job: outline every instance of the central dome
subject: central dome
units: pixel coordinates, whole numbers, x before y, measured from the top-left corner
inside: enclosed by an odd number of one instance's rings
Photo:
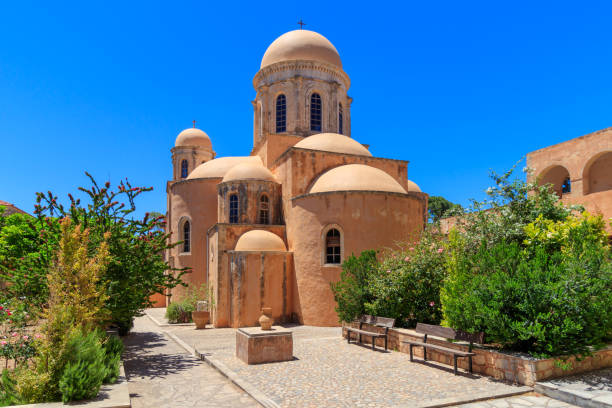
[[[263,57],[260,68],[279,62],[291,60],[312,60],[327,63],[342,68],[342,63],[338,52],[332,43],[326,38],[320,34],[313,31],[305,30],[295,30],[286,33],[277,38],[268,48]]]

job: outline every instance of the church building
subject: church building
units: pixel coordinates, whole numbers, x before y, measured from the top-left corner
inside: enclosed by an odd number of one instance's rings
[[[370,249],[383,249],[405,241],[423,229],[427,216],[428,196],[408,179],[408,161],[373,157],[368,147],[351,137],[351,98],[347,93],[351,83],[337,50],[325,37],[313,31],[295,30],[280,36],[266,50],[253,82],[256,93],[253,102],[253,147],[249,157],[216,157],[211,139],[205,132],[194,127],[180,132],[172,149],[173,178],[167,184],[167,226],[175,242],[182,242],[165,254],[172,267],[192,269],[183,279],[190,285],[207,284],[212,294],[211,323],[216,327],[256,326],[263,307],[270,307],[275,321],[321,326],[339,326],[330,284],[339,280],[342,262],[349,256]],[[171,292],[171,300],[180,300],[186,288],[178,287]],[[384,133],[375,139],[384,143]]]

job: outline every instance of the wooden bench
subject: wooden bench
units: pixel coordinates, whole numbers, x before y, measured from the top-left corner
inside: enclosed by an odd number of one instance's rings
[[[346,328],[347,332],[347,341],[350,345],[351,337],[351,333],[355,333],[358,334],[358,341],[361,343],[363,335],[371,337],[372,341],[372,350],[375,350],[376,338],[384,338],[385,346],[385,351],[387,350],[388,340],[388,329],[394,327],[395,319],[368,315],[362,315],[359,319],[359,329],[348,327]],[[384,328],[384,332],[364,330],[363,327],[364,324],[368,324],[383,328]]]
[[[424,335],[423,342],[411,341],[401,341],[406,344],[409,344],[410,350],[410,361],[413,361],[413,347],[423,347],[424,361],[427,361],[427,349],[432,349],[444,353],[453,354],[454,362],[454,374],[457,375],[457,358],[469,358],[469,372],[472,373],[472,357],[476,354],[472,352],[473,343],[483,344],[484,338],[484,333],[469,333],[446,327],[421,323],[417,323],[415,331]],[[432,335],[449,339],[465,341],[469,342],[468,352],[438,345],[427,343],[427,339],[428,335]]]

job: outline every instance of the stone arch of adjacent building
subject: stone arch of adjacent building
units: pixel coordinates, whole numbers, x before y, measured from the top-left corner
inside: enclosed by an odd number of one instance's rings
[[[583,195],[609,190],[612,190],[612,150],[606,150],[598,153],[591,157],[584,166],[582,177],[583,185]]]
[[[551,184],[554,192],[560,197],[564,194],[572,191],[563,191],[566,180],[571,180],[571,176],[567,167],[562,164],[553,164],[540,172],[537,178],[538,184],[541,185]]]

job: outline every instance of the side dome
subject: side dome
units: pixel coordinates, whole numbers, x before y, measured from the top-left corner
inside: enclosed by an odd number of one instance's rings
[[[223,178],[223,182],[239,180],[263,180],[277,182],[277,181],[273,174],[263,164],[254,162],[244,162],[234,166],[227,172]]]
[[[201,164],[192,171],[186,179],[211,178],[223,178],[229,169],[241,163],[255,163],[263,166],[260,156],[246,156],[244,157],[224,157],[212,160]]]
[[[408,180],[407,183],[409,192],[422,192],[419,186],[414,182],[410,180]]]
[[[190,147],[194,146],[206,148],[209,150],[212,150],[212,144],[210,139],[208,135],[203,131],[199,129],[195,128],[187,128],[179,133],[176,139],[175,143],[175,147]]]
[[[236,244],[235,249],[237,251],[286,251],[286,247],[282,239],[277,235],[268,231],[262,230],[251,230],[241,235]]]
[[[309,193],[315,193],[339,191],[370,191],[383,192],[406,193],[405,189],[394,179],[388,174],[382,170],[369,166],[361,164],[350,164],[340,166],[332,169],[324,173],[318,178],[310,189]]]
[[[336,133],[320,133],[305,138],[293,146],[296,147],[306,149],[332,152],[365,156],[372,156],[368,149],[352,138]]]
[[[286,33],[277,38],[267,49],[262,59],[260,68],[279,62],[291,60],[312,60],[327,63],[342,68],[342,63],[338,52],[332,43],[326,38],[320,34],[309,30],[295,30]]]

